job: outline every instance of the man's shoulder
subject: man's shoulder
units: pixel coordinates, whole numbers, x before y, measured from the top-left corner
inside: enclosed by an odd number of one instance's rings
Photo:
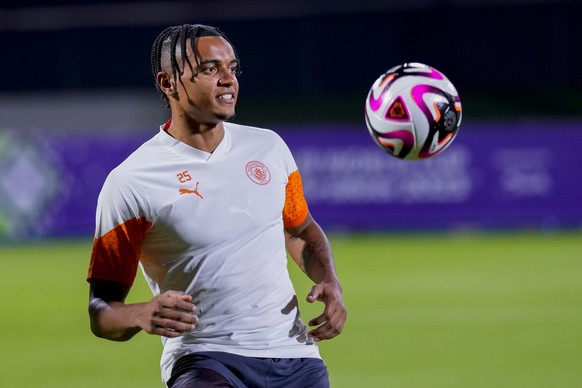
[[[150,164],[157,159],[157,153],[164,151],[157,140],[158,135],[155,135],[141,144],[123,160],[111,171],[109,175],[123,181],[131,180],[135,176],[138,170],[148,169]]]
[[[160,152],[164,152],[162,145],[158,139],[159,133],[146,140],[140,144],[121,162],[119,166],[123,166],[125,168],[130,168],[138,167],[142,166],[144,162],[151,161],[155,158],[156,154]]]

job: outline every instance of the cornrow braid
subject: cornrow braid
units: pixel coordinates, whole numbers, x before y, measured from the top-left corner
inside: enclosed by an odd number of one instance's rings
[[[162,69],[162,61],[165,56],[169,56],[173,79],[177,79],[184,74],[186,63],[192,69],[194,69],[193,65],[187,55],[187,47],[188,41],[198,67],[199,63],[199,54],[196,46],[195,39],[200,37],[211,36],[219,36],[226,40],[232,47],[238,63],[238,56],[234,47],[230,41],[222,31],[215,27],[199,24],[186,24],[179,26],[171,26],[162,31],[157,37],[153,44],[151,54],[151,69],[155,80],[157,75]],[[156,81],[156,87],[161,99],[166,101],[166,106],[169,107],[169,100]],[[176,53],[178,46],[180,50],[181,63],[178,63],[178,59]],[[240,64],[238,72],[240,75]],[[198,75],[195,72],[194,76]]]

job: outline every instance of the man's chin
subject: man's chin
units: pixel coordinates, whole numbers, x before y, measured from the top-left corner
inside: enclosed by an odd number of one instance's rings
[[[230,114],[223,114],[221,113],[215,114],[215,117],[221,121],[229,121],[235,118],[235,114],[234,112]]]

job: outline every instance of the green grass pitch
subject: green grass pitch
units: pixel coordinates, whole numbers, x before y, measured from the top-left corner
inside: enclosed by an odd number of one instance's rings
[[[349,314],[342,336],[320,344],[322,354],[329,368],[333,387],[432,387],[574,387],[582,383],[582,233],[575,231],[549,234],[531,232],[488,234],[394,234],[330,236]],[[141,333],[127,343],[116,343],[94,338],[89,330],[87,308],[88,287],[85,278],[90,250],[90,241],[13,244],[0,248],[0,340],[0,387],[161,387],[159,367],[161,344],[158,338]],[[311,285],[291,262],[290,267],[300,301],[304,299]],[[140,274],[129,301],[139,301],[151,296]],[[302,303],[302,316],[306,321],[319,313],[321,306]]]

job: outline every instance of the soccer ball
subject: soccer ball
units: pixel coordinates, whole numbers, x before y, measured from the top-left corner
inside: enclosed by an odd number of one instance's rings
[[[405,160],[420,160],[430,158],[444,151],[452,142],[456,136],[461,122],[462,114],[460,98],[454,85],[439,71],[429,66],[419,63],[406,63],[390,69],[375,81],[368,94],[365,105],[365,119],[370,135],[380,148],[394,157]]]

